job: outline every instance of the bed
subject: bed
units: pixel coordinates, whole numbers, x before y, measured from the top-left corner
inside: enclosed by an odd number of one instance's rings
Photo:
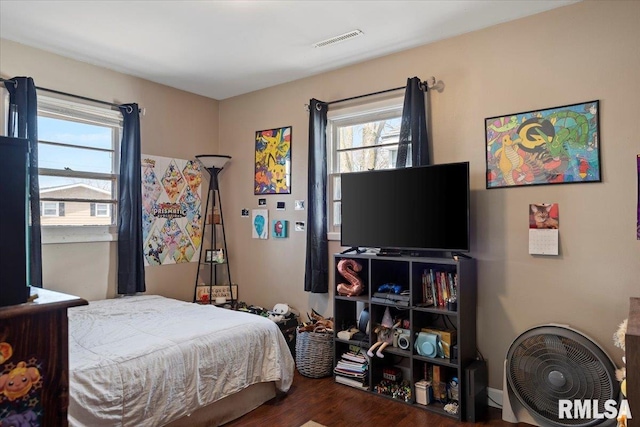
[[[158,296],[133,296],[116,299],[93,301],[88,306],[69,308],[69,425],[74,426],[143,426],[218,425],[250,411],[275,395],[275,389],[286,392],[293,381],[294,362],[285,340],[276,324],[268,319],[251,314],[184,302]]]

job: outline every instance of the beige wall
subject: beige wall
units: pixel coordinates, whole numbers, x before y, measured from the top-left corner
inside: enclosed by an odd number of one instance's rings
[[[136,102],[147,111],[141,119],[142,154],[191,159],[197,154],[216,153],[218,148],[218,101],[52,54],[6,40],[0,39],[0,76],[4,78],[15,76],[32,76],[37,86],[116,103]],[[114,297],[116,293],[117,261],[116,243],[65,243],[43,245],[43,275],[45,287],[91,299]],[[196,263],[190,263],[146,268],[147,293],[159,294],[186,300],[192,300],[195,280]]]
[[[240,286],[240,299],[267,307],[284,301],[305,312],[311,307],[327,315],[331,314],[333,288],[329,295],[315,295],[303,292],[305,234],[291,230],[289,239],[252,240],[249,219],[240,217],[241,208],[257,208],[257,198],[252,192],[254,131],[292,124],[292,195],[267,197],[270,219],[304,220],[307,212],[293,211],[293,200],[306,198],[308,117],[303,105],[313,98],[329,101],[403,85],[408,76],[435,77],[445,83],[444,91],[429,94],[433,159],[435,163],[470,161],[472,194],[472,256],[478,259],[478,347],[489,362],[491,387],[502,388],[501,368],[509,343],[528,327],[551,322],[568,324],[594,338],[620,364],[621,351],[612,345],[612,334],[628,312],[628,297],[640,295],[640,243],[635,237],[637,192],[636,155],[640,153],[640,80],[637,75],[640,69],[640,2],[588,1],[291,83],[220,101],[220,152],[234,157],[232,163],[221,176],[226,221],[230,231],[229,253],[234,279]],[[577,185],[561,185],[485,190],[485,117],[587,101],[599,98],[603,182]],[[536,202],[558,202],[561,216],[560,256],[550,257],[528,255],[528,204]],[[287,211],[275,211],[276,201],[286,201]],[[333,242],[330,254],[342,249]]]
[[[502,388],[501,367],[507,348],[516,335],[531,326],[551,322],[568,324],[596,339],[619,364],[620,351],[613,347],[611,336],[628,311],[628,297],[640,295],[640,243],[635,239],[637,184],[635,157],[639,152],[640,70],[640,2],[588,1],[309,78],[218,102],[9,42],[0,40],[0,76],[27,75],[34,77],[38,85],[105,100],[137,102],[148,110],[142,121],[143,153],[184,158],[203,152],[228,154],[234,158],[220,177],[233,280],[240,285],[240,299],[267,307],[284,301],[304,312],[312,308],[326,315],[331,315],[333,290],[326,296],[303,292],[305,234],[291,229],[289,239],[252,240],[249,219],[240,217],[240,210],[258,208],[252,189],[255,130],[293,125],[293,164],[292,195],[266,196],[271,219],[306,220],[306,211],[293,211],[294,200],[306,198],[308,116],[303,106],[313,97],[328,101],[403,85],[408,76],[435,76],[445,84],[444,91],[429,94],[433,162],[471,161],[473,257],[477,258],[479,278],[478,346],[489,362],[491,387]],[[600,116],[603,183],[486,190],[483,121],[485,117],[592,100],[601,100]],[[45,282],[52,288],[96,299],[115,294],[115,244],[89,243],[44,246]],[[531,202],[558,202],[561,216],[560,257],[535,257],[527,254],[527,207]],[[183,265],[146,268],[149,292],[190,300],[196,267]],[[286,201],[287,211],[275,211],[275,201]],[[330,244],[330,254],[341,249],[337,243]]]

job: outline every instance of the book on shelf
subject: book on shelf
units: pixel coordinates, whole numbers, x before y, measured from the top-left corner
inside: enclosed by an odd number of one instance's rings
[[[337,382],[341,382],[337,378],[348,380],[353,383],[358,383],[360,388],[367,382],[368,364],[368,359],[365,355],[364,350],[358,350],[358,352],[352,351],[348,351],[342,354],[341,359],[339,360],[334,368],[334,372]]]
[[[347,352],[342,355],[342,359],[344,360],[356,362],[360,363],[364,363],[368,362],[364,355],[351,352]]]
[[[437,271],[433,269],[424,269],[422,277],[423,305],[428,306],[432,304],[437,307],[445,307],[447,303],[450,299],[457,299],[458,283],[458,278],[456,273],[441,271]]]
[[[337,375],[340,375],[346,377],[357,379],[363,379],[366,375],[366,370],[359,372],[357,372],[349,370],[342,368],[335,367],[333,372]]]
[[[361,374],[367,370],[367,365],[365,364],[345,363],[341,361],[336,364],[335,369],[348,374]]]
[[[358,388],[367,389],[368,387],[364,381],[354,379],[345,377],[336,374],[335,378],[335,382],[350,386],[356,388]]]

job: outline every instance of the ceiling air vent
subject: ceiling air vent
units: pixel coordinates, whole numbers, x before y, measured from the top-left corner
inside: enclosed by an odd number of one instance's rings
[[[331,38],[314,44],[313,46],[316,48],[324,47],[330,45],[345,41],[364,34],[361,30],[354,30],[347,33],[337,36]]]

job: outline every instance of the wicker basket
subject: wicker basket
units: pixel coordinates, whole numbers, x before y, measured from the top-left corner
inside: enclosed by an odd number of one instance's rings
[[[299,373],[306,377],[315,378],[320,378],[332,375],[333,369],[333,349],[334,345],[332,332],[302,332],[297,329],[296,344],[296,366]]]

